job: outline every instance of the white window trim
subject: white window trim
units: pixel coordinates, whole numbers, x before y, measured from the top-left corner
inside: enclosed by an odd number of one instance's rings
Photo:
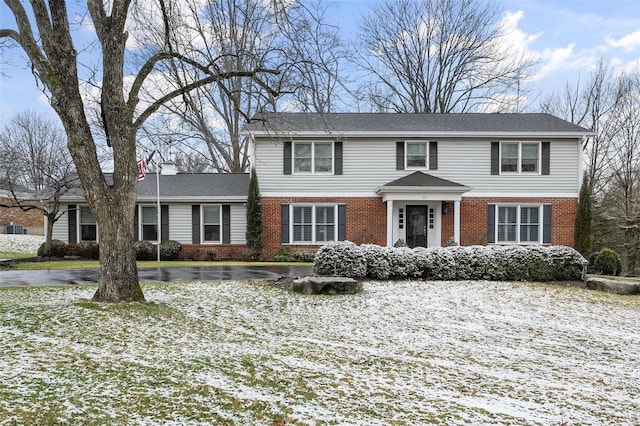
[[[495,204],[495,213],[494,221],[495,225],[494,234],[494,238],[495,244],[506,245],[543,245],[544,219],[544,204],[538,204],[534,203],[528,204],[516,204],[504,203],[502,204]],[[521,241],[520,235],[521,219],[521,208],[530,208],[535,207],[539,208],[538,237],[538,241]],[[499,209],[505,207],[516,207],[516,241],[499,241]]]
[[[76,242],[87,241],[93,241],[91,240],[81,240],[82,234],[82,226],[83,224],[81,220],[81,209],[84,208],[91,210],[88,205],[77,205],[76,210],[76,221],[77,225],[76,234]],[[98,242],[99,236],[97,221],[96,219],[95,223],[96,231],[96,242]],[[95,221],[95,214],[94,219]]]
[[[138,204],[138,231],[139,241],[144,241],[157,242],[158,237],[158,233],[161,232],[161,224],[159,223],[158,216],[157,205],[153,204]],[[143,225],[145,224],[143,220],[143,208],[153,208],[155,212],[156,218],[156,223],[157,229],[156,234],[156,238],[152,240],[143,240]]]
[[[222,244],[223,234],[223,225],[222,204],[206,203],[208,204],[200,204],[200,226],[201,244]],[[220,238],[218,241],[210,240],[205,240],[205,234],[204,229],[205,225],[204,218],[204,206],[219,206],[219,224],[220,230],[219,234]]]
[[[405,170],[429,170],[430,149],[430,145],[429,141],[425,140],[405,140],[404,153],[404,160]],[[408,166],[408,144],[425,144],[425,166],[422,167],[418,166]]]
[[[338,204],[328,203],[321,203],[317,204],[291,204],[289,207],[289,240],[291,245],[323,245],[329,242],[338,241]],[[312,241],[294,241],[294,207],[312,207]],[[316,215],[316,207],[334,207],[334,235],[332,240],[322,241],[316,241],[316,228],[317,224]]]
[[[321,141],[301,140],[292,142],[291,163],[291,170],[293,175],[334,175],[335,157],[335,141]],[[315,169],[315,149],[316,143],[323,144],[331,144],[331,170],[326,172],[317,172]],[[311,171],[296,171],[295,162],[296,158],[295,153],[295,148],[296,144],[311,144]]]
[[[511,141],[508,140],[504,141],[500,141],[499,152],[499,175],[521,175],[532,176],[541,175],[542,159],[542,141]],[[522,144],[536,144],[538,147],[538,158],[537,163],[536,172],[525,172],[521,170],[522,166]],[[513,172],[508,172],[502,171],[502,151],[503,144],[518,144],[517,171]]]

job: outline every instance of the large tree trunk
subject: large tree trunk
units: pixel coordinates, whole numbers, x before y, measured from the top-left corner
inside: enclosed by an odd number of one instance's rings
[[[134,236],[133,221],[135,201],[135,197],[132,202],[124,202],[129,205],[116,209],[108,206],[98,209],[102,211],[97,216],[100,244],[100,269],[99,286],[93,298],[94,301],[105,302],[118,302],[145,301],[144,296],[138,281],[138,276],[136,262],[136,254],[134,246]],[[132,197],[121,197],[126,200]]]

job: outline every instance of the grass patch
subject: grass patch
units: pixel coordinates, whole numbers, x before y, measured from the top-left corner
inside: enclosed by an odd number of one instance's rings
[[[208,267],[241,266],[247,267],[258,266],[271,266],[275,265],[290,266],[299,266],[310,265],[310,263],[287,263],[265,262],[243,262],[221,261],[163,261],[159,262],[155,261],[137,261],[138,268],[167,268],[190,267]],[[54,261],[30,262],[21,262],[16,264],[15,270],[53,270],[76,269],[99,269],[99,262],[96,260],[56,260]]]
[[[27,258],[34,257],[37,256],[33,253],[30,253],[11,251],[0,251],[0,259],[22,259]]]
[[[640,338],[636,332],[640,317],[640,298],[558,287],[520,283],[466,282],[366,282],[364,292],[353,296],[305,296],[286,292],[260,282],[147,283],[143,288],[149,303],[98,304],[90,301],[95,287],[0,288],[0,424],[173,424],[188,425],[399,424],[638,424],[640,382],[636,367],[640,364]]]

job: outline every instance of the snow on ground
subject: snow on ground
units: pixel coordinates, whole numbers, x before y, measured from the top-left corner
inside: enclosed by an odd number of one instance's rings
[[[347,296],[303,296],[257,283],[229,282],[150,284],[143,288],[152,305],[102,307],[77,300],[91,297],[95,287],[20,289],[0,289],[0,425],[18,423],[155,424],[291,424],[408,425],[431,424],[464,425],[571,425],[640,425],[640,297],[612,295],[573,288],[519,283],[473,282],[366,282],[362,294]]]
[[[0,234],[0,251],[6,251],[28,253],[36,254],[41,244],[45,241],[45,237],[41,236],[9,234]]]

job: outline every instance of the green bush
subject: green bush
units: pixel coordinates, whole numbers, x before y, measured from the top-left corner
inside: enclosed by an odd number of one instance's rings
[[[619,257],[616,252],[612,250],[607,248],[603,248],[599,253],[594,262],[593,268],[596,273],[608,275],[612,275],[616,276],[621,273],[622,266]]]
[[[136,260],[156,260],[156,253],[154,245],[149,241],[135,241],[134,245],[136,253]]]
[[[41,244],[38,250],[37,255],[43,257],[63,257],[67,255],[67,244],[60,240],[53,239],[51,243],[49,250],[47,251],[45,247],[46,243]]]
[[[82,241],[76,245],[75,250],[75,255],[87,259],[99,259],[99,244],[95,241]]]
[[[281,246],[275,254],[274,253],[273,259],[278,262],[293,262],[294,260],[294,256],[290,246]]]
[[[161,260],[176,260],[183,248],[182,244],[176,241],[172,240],[169,240],[160,242],[160,256]]]

